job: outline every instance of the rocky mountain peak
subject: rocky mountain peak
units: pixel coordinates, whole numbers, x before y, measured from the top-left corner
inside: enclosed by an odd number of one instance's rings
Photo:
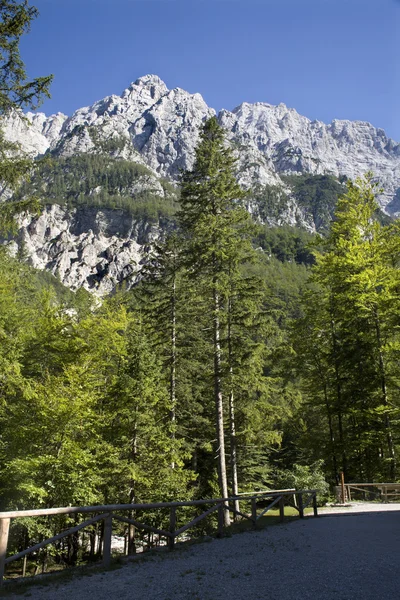
[[[153,87],[153,86],[157,87],[162,88],[166,91],[168,91],[167,87],[163,80],[157,75],[153,74],[149,74],[140,77],[133,82],[131,85],[147,87]]]
[[[167,196],[165,178],[176,182],[181,169],[190,169],[193,164],[200,127],[205,120],[215,114],[199,93],[192,94],[178,87],[170,90],[157,75],[145,75],[132,83],[119,95],[111,95],[78,110],[70,118],[60,113],[48,117],[42,113],[12,114],[1,124],[7,138],[18,143],[33,156],[52,151],[61,166],[77,155],[81,164],[89,164],[93,154],[106,156],[108,161],[95,180],[83,170],[80,174],[81,193],[87,201],[72,210],[58,207],[49,209],[31,227],[29,219],[21,223],[20,239],[24,247],[29,248],[32,264],[50,270],[73,288],[84,286],[102,295],[132,272],[134,261],[139,262],[140,248],[158,234],[156,218],[154,228],[148,228],[146,219],[109,209],[107,202],[125,194],[133,203],[144,204],[150,199],[158,207]],[[237,156],[237,176],[242,187],[261,193],[271,185],[291,194],[283,176],[300,174],[346,176],[353,179],[372,170],[385,192],[379,198],[382,208],[390,214],[400,214],[400,144],[388,138],[383,130],[363,121],[334,120],[329,125],[317,120],[312,121],[282,103],[276,106],[263,102],[252,103],[244,102],[231,111],[223,109],[218,115],[219,122],[225,129]],[[316,226],[291,196],[288,205],[276,216],[271,217],[274,224],[302,224],[312,230]],[[257,214],[257,199],[249,201],[249,209]],[[114,181],[111,193],[106,190],[105,179]],[[133,172],[132,180],[125,181],[125,172]],[[66,190],[65,185],[57,201],[61,204]],[[100,230],[96,224],[105,221],[108,225]],[[175,195],[174,186],[170,186],[169,194]],[[86,205],[91,208],[87,213],[82,209]],[[127,231],[123,226],[125,222],[130,224]],[[116,222],[118,231],[113,229]]]
[[[205,102],[200,94],[191,94],[180,88],[169,89],[157,75],[149,74],[136,79],[119,95],[111,95],[77,111],[69,118],[60,114],[49,117],[41,113],[26,115],[28,123],[15,114],[5,122],[6,137],[18,142],[32,154],[41,154],[47,150],[57,149],[59,155],[70,156],[75,153],[97,151],[99,144],[109,145],[112,140],[125,147],[119,150],[120,156],[146,165],[159,175],[176,178],[180,168],[191,168],[198,137],[198,131],[202,121],[216,113]],[[263,102],[250,103],[244,102],[232,110],[222,110],[217,117],[238,150],[240,182],[247,188],[257,183],[279,183],[280,174],[301,173],[343,175],[354,178],[371,169],[376,174],[387,194],[381,198],[382,206],[389,211],[393,210],[390,204],[400,186],[400,145],[387,137],[384,131],[362,121],[333,120],[329,125],[317,120],[312,121],[282,103],[276,106]]]
[[[147,75],[137,79],[135,82],[131,83],[126,90],[122,93],[121,98],[130,100],[137,103],[142,98],[149,106],[153,102],[157,102],[162,96],[168,92],[168,89],[165,83],[156,75]]]

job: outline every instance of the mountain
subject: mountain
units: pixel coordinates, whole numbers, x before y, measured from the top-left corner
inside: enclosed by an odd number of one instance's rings
[[[102,295],[136,271],[141,259],[140,249],[152,240],[166,224],[177,196],[174,186],[181,170],[191,168],[200,125],[216,112],[204,102],[200,94],[191,94],[179,88],[171,90],[156,75],[147,75],[134,82],[119,96],[113,95],[76,111],[70,118],[60,113],[47,117],[42,113],[22,115],[15,112],[2,123],[5,135],[35,157],[47,154],[51,157],[51,166],[44,167],[24,193],[35,192],[47,206],[40,217],[32,220],[26,216],[21,219],[19,237],[11,244],[15,252],[22,246],[32,265],[57,273],[63,282],[75,289],[83,286]],[[383,211],[393,215],[400,211],[400,145],[387,137],[383,131],[367,123],[335,120],[329,125],[308,119],[282,104],[275,106],[265,103],[243,104],[231,111],[223,110],[217,116],[237,154],[237,175],[242,187],[251,190],[247,208],[259,219],[271,224],[298,224],[311,231],[324,226],[333,209],[330,200],[324,208],[326,215],[321,219],[318,206],[311,207],[320,197],[320,187],[310,201],[304,202],[305,195],[296,195],[299,182],[322,185],[324,191],[332,188],[334,178],[354,178],[371,170],[384,189],[379,198]]]

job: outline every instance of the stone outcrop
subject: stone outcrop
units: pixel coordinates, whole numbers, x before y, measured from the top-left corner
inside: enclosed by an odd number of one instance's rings
[[[30,264],[39,269],[45,269],[55,275],[66,285],[74,290],[82,287],[100,296],[110,293],[120,282],[128,279],[128,286],[135,282],[135,274],[140,268],[143,248],[159,236],[159,230],[157,226],[139,222],[122,211],[87,207],[70,209],[57,205],[46,207],[38,218],[33,219],[28,215],[21,216],[19,233],[17,238],[9,243],[11,252],[15,254],[20,248],[29,258]]]

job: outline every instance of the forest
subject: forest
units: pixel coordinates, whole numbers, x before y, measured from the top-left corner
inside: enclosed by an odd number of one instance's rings
[[[2,251],[1,271],[2,393],[1,413],[1,503],[6,508],[196,498],[288,485],[298,477],[334,484],[337,473],[343,469],[347,480],[395,480],[398,437],[398,334],[399,238],[397,221],[384,226],[376,216],[375,187],[370,177],[347,183],[347,192],[340,196],[329,234],[315,237],[292,228],[270,228],[255,224],[242,206],[245,198],[232,173],[234,158],[215,119],[204,126],[194,169],[183,174],[176,228],[157,243],[147,258],[140,283],[128,291],[122,288],[95,308],[89,294],[82,290],[75,294]]]

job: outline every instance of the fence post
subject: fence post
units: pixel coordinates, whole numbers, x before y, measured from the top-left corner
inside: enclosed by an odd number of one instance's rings
[[[0,519],[0,585],[2,585],[4,576],[6,555],[7,549],[10,520],[9,518]]]
[[[279,508],[280,518],[280,522],[284,522],[284,498],[282,495],[279,500]]]
[[[222,538],[224,534],[224,512],[225,510],[224,505],[221,501],[218,506],[218,528],[217,537]]]
[[[171,507],[170,510],[170,525],[169,530],[172,535],[171,536],[168,540],[168,546],[170,550],[173,550],[175,542],[176,519],[176,507]]]
[[[111,550],[112,528],[112,513],[109,513],[107,517],[105,517],[104,522],[103,548],[103,559],[102,561],[105,568],[109,568],[111,561]]]
[[[347,496],[348,503],[349,502],[353,501],[352,500],[351,496],[351,492],[350,485],[348,484],[345,485]]]
[[[254,496],[251,500],[252,516],[253,526],[255,530],[257,527],[257,500]]]
[[[344,473],[342,470],[340,473],[341,491],[341,499],[343,504],[347,503],[346,502],[345,486],[344,477]]]
[[[304,518],[303,498],[303,496],[301,492],[296,494],[297,497],[299,514],[300,518]]]
[[[317,503],[317,499],[316,492],[314,492],[313,497],[313,506],[314,516],[317,517],[318,515]]]

